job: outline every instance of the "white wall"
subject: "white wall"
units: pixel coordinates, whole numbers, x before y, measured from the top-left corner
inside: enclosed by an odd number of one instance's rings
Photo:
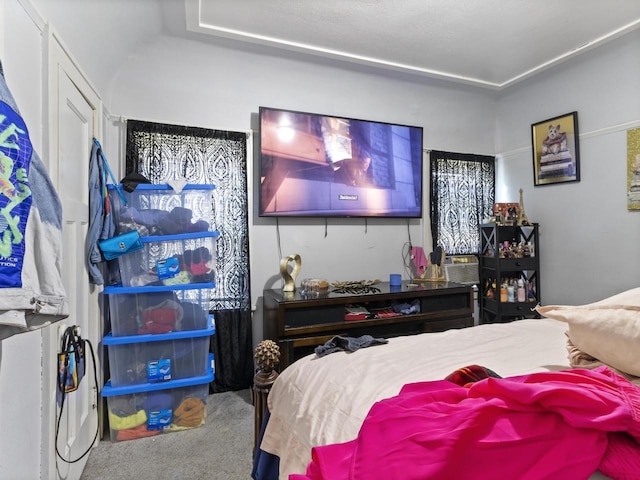
[[[395,79],[373,73],[367,69],[328,62],[321,64],[169,37],[159,37],[147,44],[139,45],[126,64],[122,65],[111,87],[111,101],[106,100],[112,112],[131,118],[244,131],[256,128],[258,107],[262,105],[424,126],[425,148],[492,154],[495,119],[495,101],[489,93],[467,87],[407,78]],[[281,249],[283,255],[298,253],[303,260],[299,278],[312,277],[331,280],[388,279],[389,273],[403,273],[402,248],[408,237],[406,221],[348,219],[344,220],[329,219],[326,238],[324,220],[280,220]],[[252,205],[250,223],[250,243],[252,303],[258,307],[254,320],[254,339],[261,340],[261,297],[263,288],[280,288],[276,220],[258,218]],[[431,248],[431,237],[424,235],[422,222],[410,221],[411,242]],[[257,169],[253,168],[250,181],[252,190],[257,192]],[[425,206],[428,199],[428,187],[424,192]],[[428,175],[425,167],[424,175],[426,187]]]
[[[41,331],[16,335],[0,342],[0,433],[0,479],[30,480],[40,477],[41,411],[43,403],[41,388]],[[43,133],[42,108],[41,20],[34,11],[32,16],[15,0],[2,0],[0,4],[0,24],[2,28],[0,39],[0,52],[5,78],[29,130],[30,138],[35,149],[41,154]],[[18,44],[21,48],[12,48]]]
[[[579,304],[598,300],[626,289],[640,286],[640,211],[628,211],[626,207],[626,130],[640,127],[640,54],[640,31],[635,31],[596,50],[587,53],[527,82],[515,86],[504,93],[498,102],[496,136],[496,148],[499,158],[500,180],[497,195],[499,201],[519,201],[518,189],[523,187],[525,210],[530,220],[540,223],[542,300],[544,304]],[[531,124],[574,111],[578,111],[581,182],[534,187],[531,142]]]

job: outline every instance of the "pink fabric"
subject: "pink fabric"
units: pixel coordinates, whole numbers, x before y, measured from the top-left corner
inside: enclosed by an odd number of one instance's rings
[[[606,367],[593,370],[570,370],[559,372],[546,372],[502,379],[488,378],[465,388],[446,381],[426,382],[406,385],[397,396],[377,402],[369,412],[356,439],[346,443],[312,448],[312,460],[305,475],[291,475],[289,480],[394,479],[456,479],[493,480],[497,478],[522,479],[586,479],[598,469],[615,479],[640,478],[640,389]]]
[[[413,263],[415,265],[418,275],[422,275],[428,266],[428,261],[426,256],[422,247],[412,247],[412,251]]]
[[[607,449],[603,457],[598,469],[601,473],[615,480],[637,480],[640,476],[640,456],[636,439],[625,433],[621,432],[613,432],[608,435],[608,442]]]
[[[189,267],[190,270],[193,275],[203,275],[208,273],[212,270],[211,269],[207,264],[205,261],[201,261],[196,263],[191,263]]]

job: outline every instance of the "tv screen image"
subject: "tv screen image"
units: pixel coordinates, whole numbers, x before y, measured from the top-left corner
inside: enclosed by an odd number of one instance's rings
[[[379,217],[422,218],[423,128],[419,127],[301,112],[261,106],[259,110],[260,132],[260,177],[259,216],[340,217]]]

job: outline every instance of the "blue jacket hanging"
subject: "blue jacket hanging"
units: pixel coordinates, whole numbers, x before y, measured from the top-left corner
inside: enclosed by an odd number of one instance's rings
[[[94,137],[89,162],[89,207],[90,211],[89,226],[87,237],[87,265],[90,282],[96,284],[105,284],[104,274],[100,264],[104,261],[98,245],[98,241],[114,237],[115,226],[107,189],[107,176],[110,172],[100,143]]]
[[[7,85],[0,62],[0,341],[14,334],[39,328],[68,316],[67,299],[61,276],[62,250],[62,208],[60,200],[43,163],[33,148],[26,125]]]

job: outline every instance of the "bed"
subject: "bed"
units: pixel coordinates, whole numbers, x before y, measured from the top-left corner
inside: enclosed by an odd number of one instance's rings
[[[254,479],[288,479],[291,474],[306,474],[315,447],[336,445],[350,442],[357,438],[374,406],[399,396],[405,386],[419,383],[440,381],[461,367],[475,365],[486,367],[501,377],[520,377],[546,372],[561,372],[576,368],[594,371],[606,369],[636,389],[627,379],[636,383],[640,370],[640,292],[638,288],[584,306],[559,306],[537,307],[543,318],[525,319],[503,324],[486,324],[464,329],[392,338],[387,343],[349,352],[340,351],[319,358],[314,354],[302,358],[281,372],[271,387],[254,470]],[[264,457],[277,460],[278,474],[271,468],[261,469],[260,463],[273,467],[274,463],[265,462]],[[610,478],[595,470],[588,479]],[[633,453],[640,459],[640,448]],[[638,443],[632,442],[630,448],[635,449]]]

